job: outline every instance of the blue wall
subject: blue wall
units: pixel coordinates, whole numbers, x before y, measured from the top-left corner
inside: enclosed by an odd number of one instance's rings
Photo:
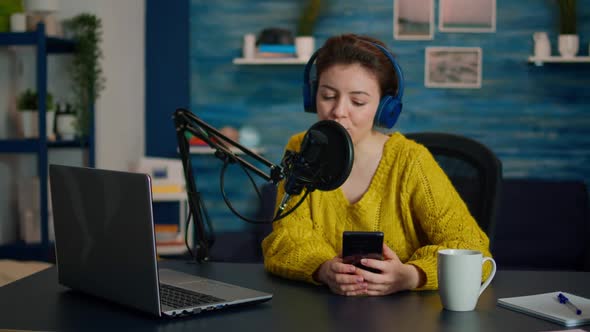
[[[176,108],[189,106],[190,101],[189,92],[189,28],[188,1],[175,1],[165,2],[157,0],[146,0],[146,103],[145,150],[147,156],[177,157],[175,132],[171,116]]]
[[[432,41],[399,41],[393,39],[392,26],[393,0],[360,1],[356,0],[326,1],[314,34],[319,46],[331,35],[349,32],[372,35],[386,42],[397,55],[407,79],[404,100],[404,111],[395,129],[403,132],[426,131],[442,131],[463,134],[482,141],[498,154],[503,163],[505,177],[524,177],[590,180],[590,108],[586,105],[590,90],[590,64],[556,64],[537,67],[526,62],[532,51],[532,34],[536,31],[547,31],[556,54],[557,4],[553,1],[526,0],[522,1],[497,0],[497,31],[493,33],[443,33],[436,31]],[[190,4],[190,104],[193,111],[215,127],[230,125],[238,128],[245,125],[256,127],[260,133],[267,159],[279,163],[284,145],[290,135],[307,129],[315,120],[315,116],[303,113],[300,91],[303,66],[238,66],[232,64],[232,58],[241,56],[242,36],[246,33],[256,33],[267,26],[294,29],[303,1],[284,0],[270,1],[233,1],[223,2],[192,0]],[[426,46],[470,46],[483,48],[483,83],[481,89],[430,89],[424,87],[424,51]],[[240,229],[245,224],[232,215],[220,198],[218,174],[221,162],[210,156],[193,157],[199,186],[217,230]],[[226,190],[235,197],[236,208],[251,212],[255,210],[255,197],[245,191],[249,186],[241,171],[233,170],[228,173]],[[587,55],[590,36],[590,0],[578,0],[578,29],[580,37],[580,55]],[[438,20],[438,1],[436,1],[436,20]]]

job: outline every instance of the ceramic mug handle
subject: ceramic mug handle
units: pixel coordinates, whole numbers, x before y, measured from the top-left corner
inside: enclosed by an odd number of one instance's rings
[[[484,257],[482,261],[482,267],[483,269],[483,265],[486,261],[490,261],[492,264],[492,270],[490,274],[486,280],[482,285],[480,288],[480,291],[478,297],[482,294],[484,290],[488,287],[495,275],[496,271],[496,263],[494,259],[490,257]]]

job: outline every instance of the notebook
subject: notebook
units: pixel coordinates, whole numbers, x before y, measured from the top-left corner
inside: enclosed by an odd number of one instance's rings
[[[168,269],[158,269],[152,207],[151,180],[148,175],[142,174],[56,165],[49,165],[50,183],[54,221],[56,259],[59,283],[67,287],[150,313],[157,316],[180,316],[225,308],[240,304],[262,302],[272,299],[271,294]]]
[[[569,327],[583,325],[590,323],[590,299],[585,298],[564,292],[556,291],[554,292],[525,296],[505,298],[498,299],[498,305],[504,307],[530,315],[564,325]],[[574,305],[582,311],[581,315],[577,315],[575,311],[571,306],[560,303],[557,296],[561,293],[566,296],[571,302]]]

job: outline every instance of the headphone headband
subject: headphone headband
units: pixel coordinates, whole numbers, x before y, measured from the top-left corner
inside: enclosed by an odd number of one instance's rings
[[[360,39],[359,40],[374,46],[382,52],[390,61],[394,69],[398,82],[398,87],[395,95],[384,95],[381,99],[375,117],[375,125],[389,129],[393,127],[398,118],[402,108],[402,100],[404,89],[404,79],[402,70],[393,56],[386,48],[376,43]],[[305,66],[304,71],[303,97],[304,101],[304,110],[307,112],[317,112],[316,107],[317,79],[311,80],[310,74],[314,63],[321,49],[321,48],[313,53]]]

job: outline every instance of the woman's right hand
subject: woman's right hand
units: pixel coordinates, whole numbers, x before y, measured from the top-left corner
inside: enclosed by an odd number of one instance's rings
[[[364,295],[367,291],[367,284],[363,278],[364,277],[354,274],[357,268],[353,265],[343,263],[342,259],[340,257],[336,257],[321,264],[314,274],[314,279],[319,282],[327,285],[334,293],[342,295],[351,296]]]

